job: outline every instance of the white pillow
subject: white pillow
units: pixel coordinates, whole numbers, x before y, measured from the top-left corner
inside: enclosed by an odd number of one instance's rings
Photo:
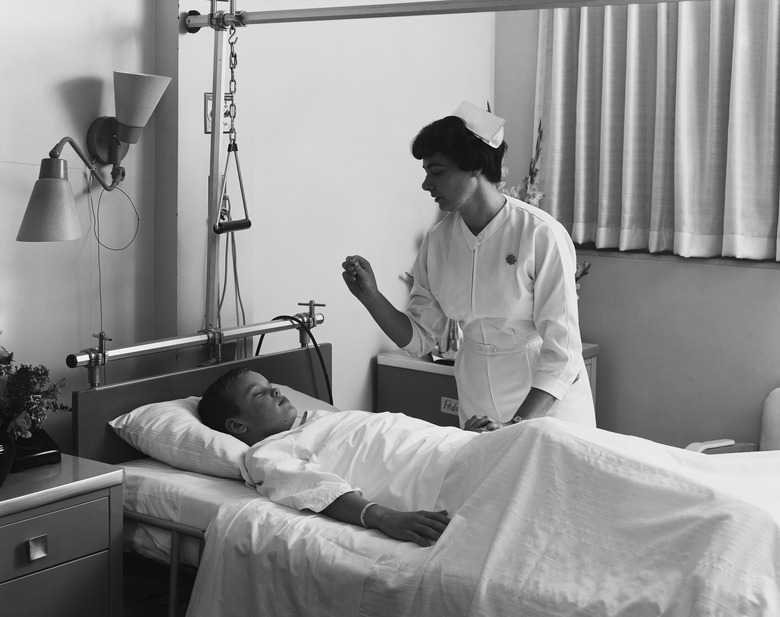
[[[215,431],[204,425],[197,414],[197,407],[200,397],[193,396],[188,398],[147,404],[110,421],[109,424],[121,438],[143,453],[177,468],[219,477],[242,479],[241,468],[247,445],[233,436]]]
[[[230,435],[213,430],[202,423],[197,412],[197,408],[200,397],[193,396],[183,399],[150,403],[112,420],[108,423],[121,438],[143,453],[177,468],[219,477],[242,479],[241,471],[244,456],[248,448],[245,443]],[[333,406],[286,386],[279,386],[283,393],[299,411],[315,409],[337,410]]]
[[[326,402],[284,385],[274,384],[280,389],[283,396],[287,397],[295,408],[301,413],[307,410],[321,410],[340,411],[335,406],[331,405]]]

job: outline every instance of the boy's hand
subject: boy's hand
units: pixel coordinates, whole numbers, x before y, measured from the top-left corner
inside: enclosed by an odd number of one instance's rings
[[[502,427],[503,425],[487,416],[477,416],[475,415],[465,422],[464,430],[476,432],[488,432],[496,430]]]
[[[365,517],[366,526],[370,528],[377,528],[389,537],[399,540],[413,542],[425,548],[436,542],[446,528],[450,521],[447,511],[431,512],[426,511],[408,512],[402,512],[376,504],[367,510]]]

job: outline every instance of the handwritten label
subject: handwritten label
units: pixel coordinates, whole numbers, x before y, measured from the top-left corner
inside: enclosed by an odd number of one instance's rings
[[[456,399],[445,397],[441,397],[441,405],[440,409],[441,413],[453,415],[458,415],[458,400]]]

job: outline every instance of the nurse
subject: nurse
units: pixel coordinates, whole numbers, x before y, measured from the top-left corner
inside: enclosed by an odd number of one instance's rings
[[[575,282],[576,256],[572,241],[563,226],[544,211],[501,193],[498,188],[506,145],[503,140],[504,120],[466,101],[452,114],[423,128],[412,143],[412,155],[421,162],[426,175],[422,187],[447,215],[426,233],[412,271],[414,280],[407,312],[398,311],[379,290],[369,261],[358,255],[348,256],[342,265],[345,284],[391,340],[412,355],[421,356],[435,350],[450,319],[458,322],[464,335],[453,367],[458,388],[460,423],[467,430],[484,431],[547,415],[595,427],[595,411],[582,353]]]

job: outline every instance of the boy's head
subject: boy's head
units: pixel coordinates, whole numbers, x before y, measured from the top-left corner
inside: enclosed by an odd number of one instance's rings
[[[261,375],[246,368],[231,369],[214,382],[203,395],[198,407],[198,411],[203,423],[212,429],[232,435],[251,446],[269,436],[291,428],[297,416],[297,410],[279,390]]]

